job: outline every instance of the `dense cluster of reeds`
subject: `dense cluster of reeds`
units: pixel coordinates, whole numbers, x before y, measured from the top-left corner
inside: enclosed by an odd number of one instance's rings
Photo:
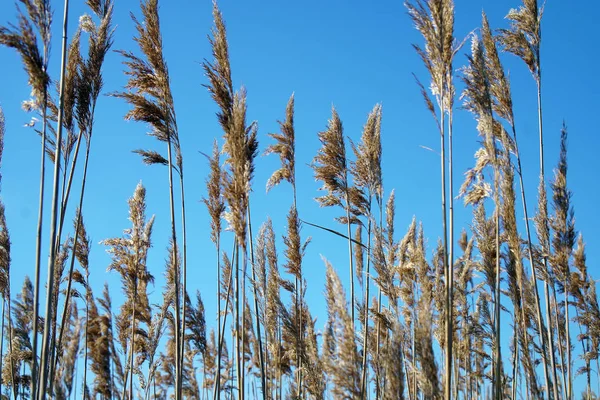
[[[111,94],[131,106],[124,118],[149,125],[150,135],[166,146],[165,155],[153,150],[134,149],[146,164],[167,166],[171,225],[162,304],[151,304],[148,291],[155,279],[147,264],[155,217],[146,215],[146,190],[140,182],[129,200],[129,225],[120,236],[101,241],[112,258],[107,270],[120,276],[123,302],[114,308],[109,287],[94,294],[89,266],[90,241],[82,216],[96,102],[103,88],[102,65],[113,41],[113,0],[87,0],[88,11],[71,32],[67,29],[69,2],[65,0],[60,75],[57,81],[49,75],[52,12],[49,0],[20,0],[17,23],[0,27],[0,44],[17,50],[29,79],[31,98],[23,103],[25,111],[35,113],[42,120],[39,216],[33,282],[26,277],[20,292],[10,292],[11,243],[4,206],[0,198],[0,292],[2,299],[0,354],[0,394],[6,398],[55,398],[148,399],[153,398],[374,399],[550,399],[597,398],[592,383],[599,380],[600,312],[595,282],[587,270],[584,238],[577,232],[568,180],[567,127],[562,128],[559,159],[552,179],[546,180],[542,118],[541,31],[542,9],[536,0],[528,0],[508,14],[509,28],[493,32],[484,13],[480,29],[471,34],[466,65],[457,71],[453,61],[465,43],[455,39],[453,0],[407,0],[407,10],[424,43],[414,46],[431,80],[427,86],[416,81],[440,133],[442,237],[430,255],[422,225],[415,219],[403,236],[396,235],[394,191],[384,191],[381,136],[382,106],[378,104],[369,113],[357,143],[347,138],[336,108],[318,136],[320,147],[310,165],[320,186],[319,206],[339,209],[342,230],[301,220],[296,183],[295,97],[290,96],[278,133],[271,133],[264,155],[277,154],[282,164],[266,182],[267,191],[282,183],[293,187],[281,250],[276,249],[278,238],[270,219],[254,232],[250,209],[255,165],[259,151],[257,122],[247,122],[247,89],[234,87],[225,23],[216,1],[213,5],[214,26],[209,36],[213,54],[202,63],[207,91],[218,106],[217,117],[223,136],[206,155],[210,169],[203,201],[211,218],[210,237],[215,246],[217,279],[213,296],[188,293],[183,156],[169,74],[164,54],[157,0],[141,0],[141,17],[134,17],[136,50],[120,50],[128,80],[122,91]],[[540,175],[535,216],[526,200],[520,153],[509,78],[500,62],[502,53],[511,53],[524,61],[537,85]],[[349,293],[345,289],[335,267],[325,258],[327,323],[318,327],[307,304],[303,259],[310,240],[302,231],[303,224],[347,240]],[[475,118],[480,146],[458,192],[453,183],[453,120],[456,99]],[[42,222],[48,199],[44,198],[46,157],[54,164],[49,236],[44,237]],[[474,215],[469,229],[458,232],[454,223],[455,192]],[[50,243],[47,279],[42,287],[41,239]],[[203,300],[216,301],[216,325],[207,325]],[[0,167],[6,124],[0,107]],[[71,231],[67,218],[67,205],[76,204]],[[47,289],[44,312],[40,312],[41,287]],[[585,388],[574,387],[576,376],[585,375]],[[81,188],[71,197],[76,176]],[[178,181],[181,203],[174,204]]]

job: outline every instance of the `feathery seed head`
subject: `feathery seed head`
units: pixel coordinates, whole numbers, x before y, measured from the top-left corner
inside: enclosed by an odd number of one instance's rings
[[[324,183],[320,189],[328,193],[316,199],[322,207],[326,206],[341,205],[341,196],[344,196],[348,189],[347,166],[346,155],[342,123],[336,110],[332,107],[332,116],[325,131],[319,132],[318,136],[321,143],[321,147],[313,160],[312,167],[315,173],[315,179]]]
[[[278,154],[281,161],[281,168],[274,172],[269,179],[267,183],[267,192],[273,187],[279,184],[282,180],[286,180],[295,187],[295,141],[294,118],[294,94],[292,94],[286,106],[286,116],[285,121],[277,121],[280,127],[281,133],[272,133],[268,134],[277,142],[269,146],[266,150],[264,154]]]

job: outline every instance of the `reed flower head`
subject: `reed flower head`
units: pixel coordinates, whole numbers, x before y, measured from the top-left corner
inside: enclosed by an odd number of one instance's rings
[[[295,140],[294,117],[294,94],[292,94],[287,104],[285,121],[277,121],[280,127],[281,133],[272,133],[268,135],[274,139],[276,143],[269,146],[265,151],[265,155],[272,154],[278,154],[281,161],[281,168],[274,172],[269,179],[267,183],[267,191],[279,184],[282,180],[287,180],[291,185],[295,187]]]

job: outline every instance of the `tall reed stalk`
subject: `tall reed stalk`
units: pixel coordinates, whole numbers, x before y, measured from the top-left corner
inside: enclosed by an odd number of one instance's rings
[[[381,133],[381,126],[382,108],[378,103],[372,110],[363,129],[361,143],[352,146],[356,161],[351,164],[351,171],[357,191],[357,195],[361,200],[358,207],[360,211],[367,219],[367,257],[365,281],[363,333],[363,348],[361,380],[361,396],[365,397],[367,389],[368,355],[370,285],[371,277],[371,237],[374,218],[372,210],[373,198],[381,205],[383,193],[382,170],[381,166],[382,156]],[[382,229],[375,224],[375,229]],[[380,207],[380,216],[382,211]]]
[[[105,0],[101,3],[93,4],[92,11],[100,20],[100,24],[96,26],[88,15],[83,18],[81,28],[90,34],[88,57],[86,60],[78,59],[77,72],[78,76],[76,89],[77,94],[76,117],[80,131],[77,147],[79,147],[81,137],[85,139],[86,143],[83,170],[78,207],[79,213],[82,210],[86,184],[96,104],[103,85],[101,70],[105,57],[112,44],[113,31],[111,25],[113,5],[111,0]],[[60,350],[66,322],[67,308],[70,302],[75,257],[72,255],[69,269],[66,296],[62,315],[58,340],[56,347]],[[80,220],[76,221],[72,253],[77,255],[80,236]],[[61,219],[64,219],[69,189],[67,189],[67,195],[63,198]],[[73,176],[78,151],[76,151],[69,179],[69,187]],[[51,372],[55,369],[58,363],[59,352],[57,352],[51,367]]]
[[[287,269],[294,277],[294,303],[296,319],[296,344],[297,396],[301,398],[303,389],[303,370],[302,359],[304,355],[304,336],[303,317],[304,313],[302,259],[306,244],[301,246],[299,234],[300,223],[298,215],[297,200],[295,147],[296,143],[294,123],[294,116],[295,98],[293,93],[287,102],[285,120],[278,122],[281,132],[268,134],[277,142],[268,147],[264,154],[278,154],[282,166],[272,174],[266,185],[267,192],[285,180],[291,184],[293,204],[288,217],[288,235],[284,240],[288,248],[288,260]]]
[[[19,10],[19,28],[12,26],[10,28],[0,27],[0,44],[14,48],[20,53],[31,84],[33,98],[30,103],[41,115],[42,120],[41,139],[40,184],[35,258],[35,278],[33,332],[32,354],[31,393],[35,394],[37,386],[37,368],[38,362],[37,357],[39,298],[39,288],[41,264],[41,250],[43,219],[45,176],[46,136],[48,123],[47,119],[48,99],[48,88],[50,81],[48,74],[51,34],[50,26],[52,21],[52,13],[49,0],[41,0],[33,2],[26,2],[27,16]],[[33,31],[32,22],[37,30],[37,34],[42,39],[42,51],[38,48],[36,36]]]
[[[484,139],[483,150],[477,153],[477,166],[467,174],[466,184],[472,184],[473,179],[481,179],[482,170],[487,164],[492,167],[494,176],[493,181],[494,223],[495,238],[494,243],[495,254],[494,259],[495,264],[494,275],[494,343],[493,347],[494,355],[494,370],[493,374],[494,398],[498,400],[502,397],[503,390],[502,379],[501,336],[501,294],[500,285],[501,281],[500,252],[500,195],[499,191],[500,179],[500,167],[498,161],[498,149],[496,143],[502,134],[493,113],[493,103],[490,80],[490,75],[485,60],[484,47],[477,36],[473,36],[472,53],[469,59],[469,64],[464,71],[464,80],[466,87],[462,97],[465,98],[465,107],[474,114],[478,124],[477,128]],[[483,182],[477,182],[481,185],[475,184],[475,190],[465,197],[466,202],[476,204],[482,201],[487,195],[488,189]]]
[[[491,90],[496,100],[494,104],[495,111],[498,115],[509,123],[511,130],[515,156],[517,162],[516,167],[519,180],[521,199],[525,223],[527,251],[531,269],[531,278],[533,286],[534,308],[538,331],[543,333],[543,320],[540,303],[537,280],[537,271],[534,264],[533,247],[531,239],[530,224],[524,184],[521,160],[521,154],[519,149],[510,85],[499,58],[495,39],[492,35],[487,18],[484,13],[482,24],[482,38],[486,53],[486,62],[490,77]],[[548,360],[546,340],[546,335],[540,335],[541,353],[542,354],[544,377],[546,384],[545,388],[546,396],[550,399],[550,389],[551,383],[548,368]],[[525,329],[524,307],[521,307],[522,313],[522,329]],[[520,282],[521,296],[526,288]],[[523,337],[527,338],[528,334],[525,332]],[[499,36],[501,42],[504,36]],[[529,379],[535,379],[532,375]]]
[[[419,83],[427,107],[436,121],[440,134],[441,188],[442,194],[442,217],[445,281],[446,289],[444,354],[445,366],[445,396],[447,400],[451,399],[453,347],[453,289],[454,273],[453,246],[454,242],[453,193],[452,167],[453,163],[452,144],[454,91],[453,80],[453,58],[458,49],[455,43],[454,34],[454,0],[417,0],[413,2],[406,0],[405,5],[414,24],[425,40],[425,47],[413,46],[423,62],[431,77],[431,87],[436,99],[437,107],[440,114],[438,118],[434,105],[424,87]],[[449,152],[448,162],[450,178],[449,183],[450,204],[448,213],[447,201],[446,144],[446,136],[448,132]],[[448,125],[446,128],[446,114],[448,114]]]
[[[541,43],[541,23],[543,8],[539,8],[537,0],[524,0],[523,5],[516,9],[511,9],[507,16],[511,24],[510,29],[501,30],[500,42],[506,51],[516,55],[524,61],[536,82],[537,90],[539,143],[539,169],[540,173],[539,184],[539,200],[538,204],[540,208],[536,226],[541,246],[549,251],[546,192],[545,185],[543,128],[542,105],[542,81],[540,51]],[[549,345],[550,361],[552,373],[552,386],[554,398],[558,398],[558,393],[554,344],[553,336],[551,330],[550,300],[548,282],[544,278],[544,290],[546,302],[547,335],[546,339]],[[544,271],[548,271],[547,257],[543,256]],[[536,276],[534,273],[532,277],[535,283]],[[540,318],[541,311],[538,311],[538,321]],[[538,287],[536,282],[533,287]],[[543,254],[549,254],[545,250]],[[540,308],[538,299],[538,308]]]
[[[325,130],[318,134],[321,147],[313,160],[312,165],[316,180],[322,182],[322,187],[318,189],[327,193],[315,199],[321,207],[340,206],[344,209],[345,216],[337,219],[346,225],[348,246],[350,293],[350,315],[353,326],[355,322],[354,313],[355,306],[354,277],[354,267],[352,247],[352,235],[351,226],[354,218],[351,214],[351,188],[349,180],[349,170],[344,138],[342,122],[335,108],[332,108],[332,115]]]
[[[135,39],[141,50],[143,59],[130,52],[119,51],[125,59],[124,63],[128,68],[126,74],[129,78],[124,91],[113,95],[125,99],[133,108],[126,114],[125,118],[148,123],[152,129],[150,135],[167,144],[167,155],[171,232],[171,239],[174,249],[174,253],[178,254],[175,214],[173,179],[173,170],[175,165],[181,166],[181,155],[179,151],[179,138],[174,105],[167,65],[163,53],[163,48],[158,9],[158,0],[141,1],[141,9],[144,22],[140,22],[132,16],[138,35]],[[181,397],[182,338],[181,309],[181,279],[178,266],[174,264],[173,269],[174,273],[175,295],[174,303],[175,321],[175,395],[176,400]],[[173,160],[173,147],[175,145],[177,160]],[[172,257],[173,262],[177,265],[178,257]],[[148,70],[153,72],[148,76]]]
[[[211,240],[215,245],[216,249],[217,267],[216,271],[217,283],[217,325],[219,341],[217,347],[220,345],[221,331],[221,266],[220,262],[221,242],[222,220],[225,209],[225,205],[221,191],[222,187],[223,174],[221,170],[219,148],[216,139],[213,145],[213,150],[211,155],[205,155],[209,161],[210,171],[210,175],[206,182],[208,197],[202,199],[207,207],[211,220]],[[215,392],[220,394],[221,358],[219,352],[217,355],[217,370],[215,380]]]
[[[55,241],[57,220],[58,215],[60,158],[62,138],[63,118],[63,94],[64,89],[67,51],[67,37],[69,5],[69,0],[65,0],[64,5],[60,78],[59,101],[56,133],[56,147],[54,161],[54,176],[51,217],[50,236],[50,246],[47,279],[47,287],[46,304],[42,350],[39,381],[40,385],[37,395],[39,400],[44,400],[46,396],[46,388],[48,384],[48,377],[51,351],[50,346],[52,321],[54,320],[52,298],[54,291],[55,260],[57,252]]]
[[[11,244],[9,231],[7,226],[4,203],[0,197],[0,296],[2,300],[2,309],[0,337],[0,374],[3,370],[4,354],[3,355],[5,334],[5,310],[7,302],[10,304],[10,275],[11,253]],[[5,120],[3,109],[0,106],[0,168],[2,165],[2,158],[4,150]],[[11,381],[14,388],[14,374],[12,371],[13,358],[12,345],[12,333],[9,331],[10,349],[10,356],[8,361],[11,366]],[[0,169],[0,191],[2,182],[2,174]],[[0,394],[2,391],[2,383],[0,378]],[[9,306],[8,320],[11,319]],[[9,324],[9,330],[12,330],[12,328]]]
[[[209,38],[214,62],[204,61],[203,68],[209,80],[207,87],[213,99],[219,107],[217,118],[223,130],[224,136],[223,152],[227,155],[225,162],[227,167],[223,187],[223,193],[229,207],[229,224],[236,237],[236,249],[233,265],[235,276],[236,348],[238,395],[240,399],[244,397],[244,377],[241,368],[244,363],[243,354],[245,334],[241,331],[245,325],[245,319],[239,320],[245,312],[245,266],[243,270],[242,286],[240,286],[239,270],[240,262],[240,248],[245,256],[243,261],[246,265],[247,231],[251,221],[248,217],[250,184],[254,171],[254,159],[258,150],[257,133],[257,124],[246,125],[246,92],[243,87],[239,92],[234,92],[232,83],[226,31],[222,15],[215,1],[213,7],[214,27]],[[264,370],[261,369],[261,379],[264,383]],[[240,306],[240,289],[243,302]]]

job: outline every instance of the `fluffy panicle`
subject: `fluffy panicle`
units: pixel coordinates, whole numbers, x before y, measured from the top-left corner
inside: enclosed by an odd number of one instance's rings
[[[73,222],[74,230],[79,229],[79,232],[77,240],[77,244],[75,247],[75,255],[79,263],[86,272],[86,274],[89,270],[89,256],[91,244],[91,240],[87,233],[80,210],[78,208],[76,211],[76,216]],[[79,219],[79,228],[77,228],[78,224]]]
[[[357,145],[352,144],[352,148],[357,161],[351,163],[351,171],[354,178],[355,185],[363,190],[368,197],[375,196],[380,200],[383,194],[381,160],[382,156],[381,135],[381,125],[382,109],[381,105],[377,104],[370,113],[362,132],[361,142]]]
[[[330,375],[333,385],[332,394],[339,398],[357,398],[360,394],[360,365],[355,340],[354,327],[349,313],[344,289],[338,276],[329,262],[325,260],[327,270],[326,275],[326,287],[325,294],[327,301],[328,322],[323,340],[323,355],[326,360],[327,370]]]
[[[516,9],[511,9],[506,17],[510,22],[510,29],[501,29],[499,40],[505,51],[509,52],[519,57],[525,62],[535,79],[539,82],[540,67],[539,62],[539,58],[541,38],[541,20],[543,12],[543,8],[539,9],[537,0],[523,0],[523,5]]]
[[[202,200],[207,207],[211,218],[211,239],[215,245],[222,230],[222,222],[223,214],[225,211],[225,205],[222,192],[223,172],[221,169],[219,148],[216,139],[213,144],[212,156],[205,155],[209,159],[210,174],[206,182],[208,197],[203,198]]]
[[[265,231],[266,253],[268,264],[266,303],[265,318],[265,329],[268,336],[268,342],[275,343],[277,334],[278,319],[279,315],[280,295],[281,278],[279,274],[279,269],[277,258],[277,253],[275,245],[275,235],[270,218],[265,224]]]
[[[68,50],[67,62],[65,69],[65,79],[63,93],[62,123],[66,133],[62,138],[61,149],[65,165],[67,164],[75,144],[77,137],[74,133],[78,91],[82,80],[79,69],[82,59],[80,51],[81,31],[79,27],[74,34],[69,45]],[[50,131],[51,135],[48,135],[46,142],[46,152],[53,161],[56,149],[56,130],[51,126]],[[48,118],[56,123],[58,122],[59,109],[50,97],[48,100],[49,106]],[[56,86],[56,92],[60,91],[59,85],[57,81]]]
[[[72,303],[68,325],[65,335],[66,342],[65,351],[60,360],[60,363],[56,372],[57,375],[55,385],[55,389],[58,393],[62,392],[62,396],[68,397],[73,389],[75,367],[78,356],[81,340],[81,333],[83,325],[83,321],[78,316],[76,304]],[[57,394],[57,397],[61,398],[61,394]]]
[[[169,161],[159,153],[155,151],[149,150],[135,149],[137,150],[133,150],[133,153],[140,155],[144,164],[149,165],[163,165],[167,166]]]
[[[321,147],[314,159],[312,165],[315,175],[315,179],[322,182],[321,190],[326,192],[326,194],[317,198],[317,200],[322,207],[325,206],[342,205],[340,198],[344,196],[348,189],[347,168],[346,153],[344,140],[342,123],[336,110],[332,107],[332,116],[325,131],[319,132],[318,136],[321,143]]]
[[[482,17],[481,38],[483,46],[485,50],[485,62],[488,73],[488,77],[490,84],[490,90],[494,99],[493,108],[498,115],[512,125],[514,124],[513,108],[510,84],[500,60],[496,43],[496,39],[492,34],[486,14],[482,12]]]
[[[168,70],[163,54],[163,50],[158,11],[158,0],[148,0],[141,3],[143,22],[139,21],[132,15],[137,31],[137,35],[134,39],[138,45],[143,56],[139,57],[130,52],[120,50],[119,52],[125,59],[124,64],[127,68],[125,74],[129,77],[124,92],[113,93],[114,96],[122,98],[133,107],[126,115],[125,119],[148,123],[151,129],[150,134],[162,141],[173,143],[176,147],[179,140]]]
[[[385,375],[384,379],[386,382],[386,388],[383,394],[383,400],[404,400],[404,394],[405,377],[404,370],[405,369],[403,351],[403,335],[400,323],[395,321],[392,326],[391,334],[384,347],[381,355],[382,361],[381,373]]]
[[[217,116],[224,132],[228,132],[232,123],[234,103],[234,93],[231,75],[231,71],[225,25],[223,19],[222,14],[218,7],[217,2],[213,0],[213,14],[214,26],[211,31],[212,37],[209,36],[209,41],[211,45],[214,61],[212,63],[206,60],[203,63],[203,68],[208,78],[210,83],[207,87],[214,101],[216,102],[220,109]]]
[[[398,297],[397,288],[395,285],[395,272],[393,266],[387,263],[385,248],[386,240],[381,229],[375,227],[374,232],[374,238],[371,253],[373,267],[377,273],[377,275],[374,279],[377,285],[385,296],[389,299],[391,304],[396,304],[397,298]]]
[[[203,66],[209,81],[207,87],[213,99],[219,107],[217,116],[223,130],[224,138],[223,153],[227,155],[228,174],[223,191],[230,209],[226,217],[241,246],[246,247],[246,214],[251,181],[254,171],[254,159],[258,153],[257,126],[256,122],[246,125],[246,92],[243,87],[239,92],[234,93],[231,77],[231,72],[225,26],[222,15],[215,1],[213,7],[213,17],[215,25],[209,38],[214,59],[212,63],[205,60]]]
[[[307,391],[316,399],[323,399],[326,386],[326,381],[324,373],[324,363],[319,354],[317,340],[317,334],[315,330],[315,324],[316,320],[311,317],[307,309],[306,311],[305,325],[306,333],[306,337],[304,341],[304,346],[305,358],[303,361],[303,365],[306,371],[304,381]]]
[[[419,313],[415,330],[415,342],[416,346],[415,350],[421,369],[418,373],[417,377],[419,384],[424,393],[426,398],[435,399],[441,398],[440,393],[438,373],[438,367],[435,358],[433,347],[432,332],[431,310],[427,302],[422,302],[418,312]]]
[[[10,274],[11,252],[11,244],[10,237],[6,221],[5,206],[0,199],[0,293],[3,298],[10,298]]]
[[[483,202],[474,209],[473,228],[473,233],[480,255],[480,259],[477,265],[478,270],[483,273],[486,284],[491,288],[493,293],[496,284],[496,276],[495,263],[496,257],[495,234],[495,225],[493,217],[487,218],[485,208]]]
[[[440,109],[446,111],[451,108],[452,96],[447,95],[453,93],[452,80],[452,61],[456,50],[454,42],[454,2],[450,0],[417,0],[413,2],[409,1],[405,2],[409,14],[415,26],[425,40],[425,47],[423,48],[417,45],[413,45],[431,76],[431,92],[435,96]],[[423,89],[428,108],[432,107],[431,102]],[[442,94],[446,94],[443,99]]]
[[[233,112],[230,130],[225,132],[225,142],[223,146],[223,152],[228,155],[226,162],[228,166],[228,175],[224,185],[224,195],[230,208],[227,214],[228,222],[238,238],[239,243],[243,248],[246,244],[246,216],[250,187],[250,183],[254,169],[253,162],[258,150],[256,123],[246,127],[246,92],[243,88],[240,92],[235,94]]]
[[[227,254],[224,251],[222,255],[221,274],[221,291],[220,296],[222,300],[226,300],[229,296],[229,304],[231,308],[233,301],[232,302],[233,291],[231,290],[232,278],[232,268],[231,261]],[[225,314],[231,310],[224,310]]]
[[[264,325],[264,317],[267,288],[267,268],[266,245],[267,223],[265,223],[260,227],[258,235],[255,241],[254,252],[254,268],[256,272],[256,280],[253,280],[252,284],[256,289],[259,302],[259,316]]]
[[[196,305],[194,306],[186,294],[186,302],[188,303],[186,307],[188,311],[186,314],[186,326],[190,332],[186,334],[186,340],[190,341],[196,351],[203,355],[205,354],[207,346],[206,333],[206,323],[205,318],[204,305],[199,291],[196,291]]]
[[[539,244],[539,250],[541,257],[548,257],[550,254],[550,238],[549,217],[547,203],[547,192],[545,186],[545,182],[540,182],[538,189],[538,210],[534,218],[534,223]],[[539,275],[541,278],[549,282],[552,277],[551,275],[551,271],[547,271],[542,269]],[[538,267],[542,268],[539,264]]]
[[[17,6],[18,16],[18,25],[0,26],[0,44],[15,49],[21,56],[24,68],[27,73],[32,93],[33,103],[39,111],[43,108],[44,95],[48,90],[50,79],[47,72],[48,54],[50,45],[52,14],[49,0],[23,0],[27,15]],[[38,35],[42,40],[44,48],[40,49],[38,45]]]
[[[91,301],[88,299],[88,308],[86,326],[86,343],[87,349],[91,362],[90,369],[95,375],[92,395],[110,396],[111,370],[111,353],[109,331],[109,320],[106,315],[99,315],[97,304],[95,300]]]
[[[165,293],[165,301],[171,301],[170,306],[174,306],[175,302],[176,291],[176,287],[175,283],[178,276],[180,276],[181,262],[181,255],[176,247],[170,239],[168,250],[168,257],[165,261],[165,278],[166,282]]]
[[[136,188],[133,196],[129,201],[129,216],[132,226],[124,231],[124,237],[107,239],[101,242],[108,247],[107,251],[111,256],[111,262],[107,271],[117,271],[121,277],[125,301],[121,307],[121,311],[117,318],[117,322],[119,337],[123,349],[129,349],[131,327],[134,323],[134,331],[142,330],[151,323],[151,311],[148,299],[147,288],[154,280],[147,267],[148,252],[151,246],[151,234],[154,221],[154,216],[146,221],[146,204],[145,199],[146,191],[140,182]],[[135,335],[134,341],[137,353],[148,346],[144,335]]]
[[[296,208],[292,206],[287,218],[288,226],[287,235],[283,237],[284,244],[286,247],[285,254],[287,261],[284,267],[287,271],[289,273],[299,279],[302,279],[302,259],[307,245],[310,240],[310,238],[303,244],[301,243],[300,232],[300,220],[298,216]]]
[[[467,55],[468,65],[462,69],[463,73],[462,79],[465,84],[465,88],[461,96],[464,101],[464,107],[468,110],[473,113],[478,121],[483,118],[491,117],[491,107],[490,84],[487,69],[485,63],[485,52],[484,47],[477,35],[473,35],[471,45],[471,55]],[[482,131],[481,133],[485,134],[486,130]],[[489,133],[489,124],[487,131]],[[491,123],[491,120],[486,123]]]
[[[354,256],[356,263],[356,276],[361,286],[363,283],[364,257],[364,249],[362,243],[362,225],[358,224],[355,232],[354,243]]]
[[[567,185],[567,171],[568,167],[567,156],[567,127],[563,125],[561,136],[560,155],[558,165],[554,173],[554,179],[551,185],[553,195],[552,199],[554,215],[550,218],[550,223],[553,232],[552,243],[554,251],[550,259],[554,272],[557,278],[560,291],[570,291],[569,287],[563,287],[570,281],[570,259],[575,245],[576,237],[574,213],[571,203],[572,194]]]
[[[271,154],[275,154],[279,155],[281,162],[281,168],[274,172],[268,180],[266,187],[268,192],[273,187],[279,184],[281,181],[286,180],[295,188],[295,141],[294,118],[294,94],[292,94],[287,104],[285,121],[278,121],[281,132],[268,134],[277,142],[268,147],[265,152],[265,155]]]
[[[77,90],[76,118],[79,125],[79,129],[83,131],[88,142],[92,134],[92,129],[93,115],[96,102],[101,92],[103,85],[102,67],[104,63],[105,57],[112,46],[114,29],[112,26],[113,6],[112,0],[97,0],[95,1],[87,1],[89,6],[100,21],[98,25],[94,24],[91,17],[86,15],[80,22],[81,28],[89,34],[88,45],[88,54],[86,59],[81,60],[79,67],[80,81]]]

